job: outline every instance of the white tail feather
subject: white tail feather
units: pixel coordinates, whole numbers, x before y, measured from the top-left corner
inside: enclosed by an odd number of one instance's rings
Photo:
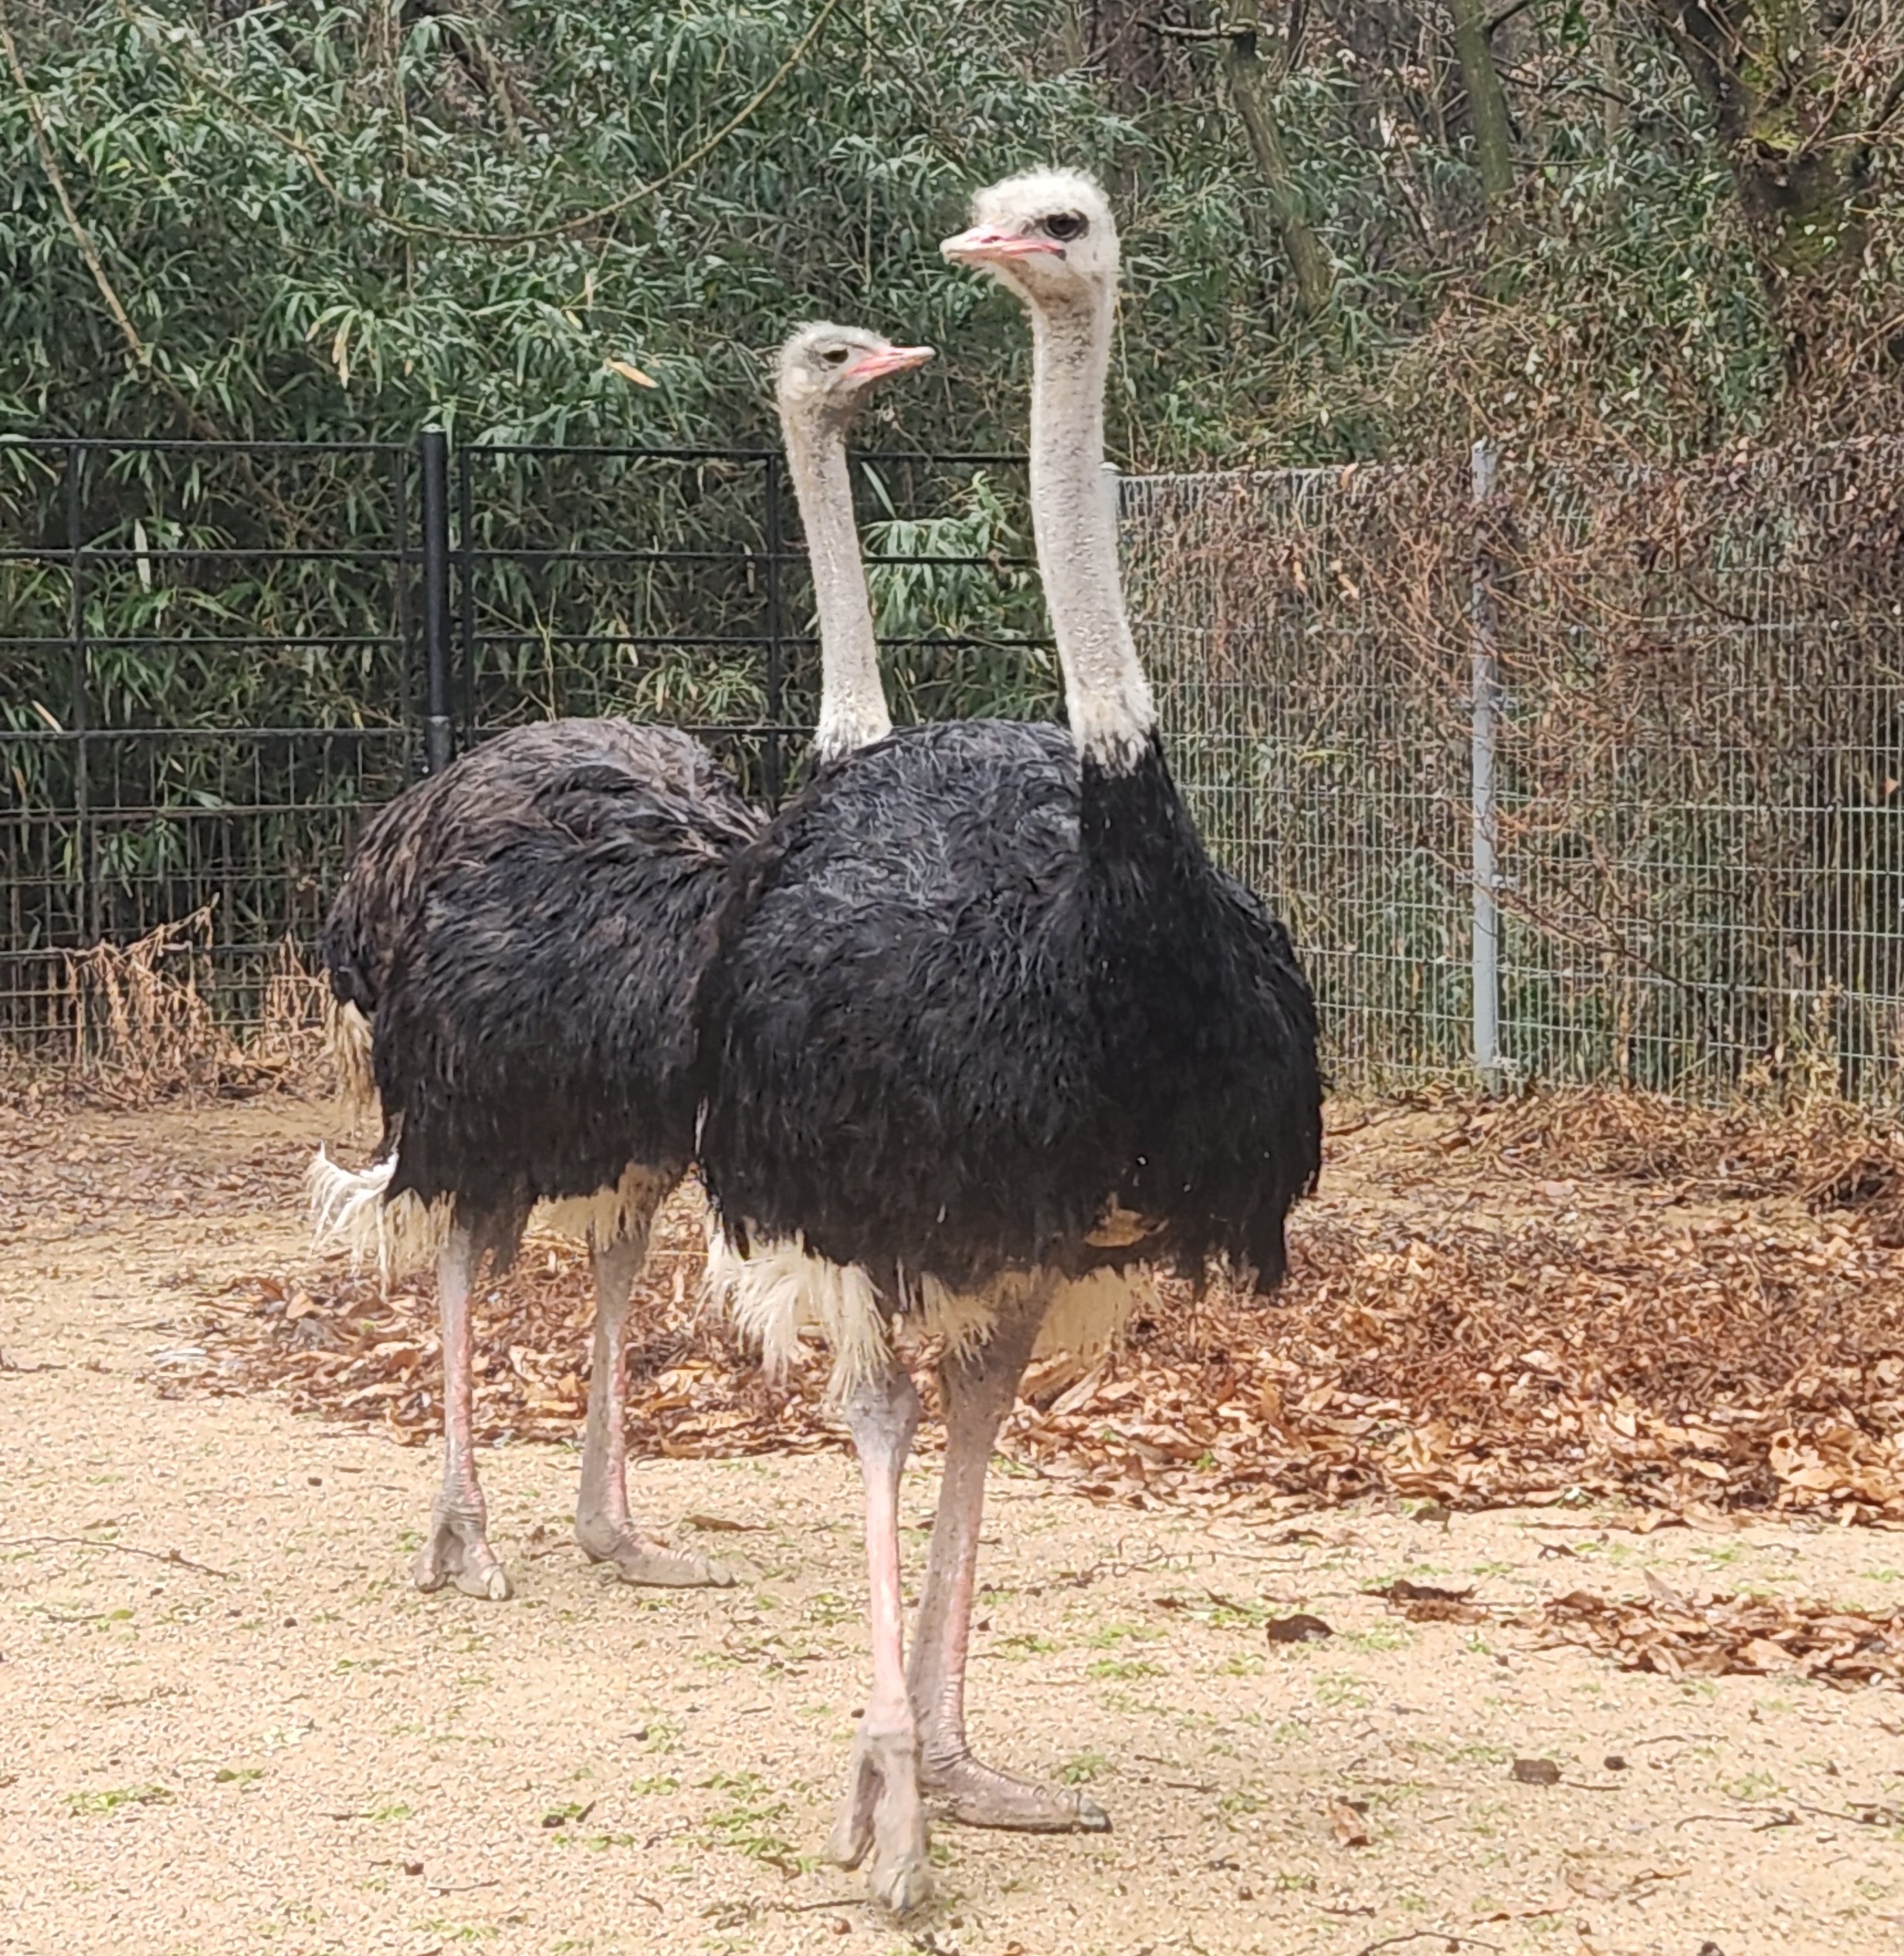
[[[332,1160],[321,1145],[304,1178],[308,1208],[317,1246],[346,1249],[356,1266],[373,1262],[385,1281],[434,1263],[450,1232],[455,1205],[448,1198],[426,1204],[409,1191],[388,1197],[397,1159],[395,1155],[354,1171]],[[530,1220],[537,1229],[584,1241],[598,1248],[623,1239],[645,1241],[655,1213],[672,1185],[667,1179],[639,1166],[630,1165],[616,1185],[585,1196],[538,1205]]]
[[[1042,1294],[1045,1306],[1034,1356],[1041,1360],[1065,1353],[1087,1364],[1116,1344],[1140,1300],[1152,1293],[1154,1280],[1148,1270],[1103,1270],[1074,1280],[1047,1270],[1006,1273],[984,1293],[957,1292],[930,1276],[918,1280],[906,1310],[889,1324],[872,1278],[862,1266],[839,1265],[811,1253],[800,1238],[759,1241],[743,1256],[717,1227],[709,1234],[706,1290],[744,1337],[759,1347],[769,1377],[781,1379],[799,1354],[801,1330],[817,1329],[833,1355],[828,1398],[842,1403],[858,1382],[884,1371],[892,1364],[895,1334],[941,1340],[949,1352],[970,1350],[988,1340],[1001,1305]]]
[[[316,1244],[347,1249],[354,1265],[373,1261],[385,1280],[433,1263],[452,1227],[452,1205],[446,1200],[426,1205],[410,1192],[386,1199],[397,1162],[394,1156],[355,1171],[331,1161],[321,1145],[306,1174],[306,1192]]]
[[[842,1399],[860,1380],[883,1374],[891,1363],[891,1347],[876,1286],[863,1268],[842,1266],[811,1254],[799,1239],[757,1242],[749,1255],[740,1255],[717,1226],[709,1232],[706,1280],[710,1297],[725,1309],[742,1336],[760,1348],[764,1370],[776,1383],[783,1379],[800,1353],[801,1330],[810,1325],[819,1331],[835,1357],[828,1397]]]

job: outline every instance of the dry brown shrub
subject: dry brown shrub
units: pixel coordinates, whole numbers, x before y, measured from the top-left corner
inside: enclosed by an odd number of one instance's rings
[[[65,956],[66,1058],[53,1071],[17,1064],[14,1073],[44,1091],[65,1089],[120,1107],[143,1105],[183,1095],[253,1093],[276,1086],[306,1088],[324,1084],[323,980],[308,971],[292,939],[281,941],[264,986],[259,1019],[242,1039],[225,1023],[202,982],[213,941],[212,906],[207,905],[181,920],[158,927],[129,945],[103,943]]]
[[[1506,1057],[1523,1079],[1614,1080],[1713,1100],[1770,1083],[1797,1092],[1818,1076],[1861,1100],[1904,1100],[1904,845],[1900,845],[1899,617],[1904,615],[1904,439],[1801,446],[1748,446],[1666,466],[1613,451],[1566,461],[1530,450],[1503,458],[1491,497],[1479,507],[1466,462],[1157,478],[1127,486],[1130,593],[1146,656],[1167,701],[1181,777],[1213,848],[1277,897],[1317,979],[1330,1063],[1342,1083],[1457,1072],[1469,1064],[1474,654],[1485,643],[1498,666],[1493,811],[1505,967]]]
[[[1740,1100],[1721,1106],[1688,1106],[1659,1094],[1605,1087],[1565,1090],[1527,1097],[1499,1110],[1482,1110],[1469,1125],[1481,1157],[1526,1173],[1608,1178],[1667,1188],[1681,1198],[1726,1201],[1792,1197],[1814,1210],[1856,1209],[1865,1212],[1875,1239],[1888,1247],[1904,1246],[1904,1132],[1892,1117],[1826,1092]]]
[[[280,1083],[328,1092],[335,1086],[329,1056],[329,1036],[335,1008],[330,987],[321,973],[311,971],[295,938],[287,934],[279,942],[262,995],[259,1025],[249,1034],[245,1050],[252,1065],[275,1070]]]
[[[192,954],[208,950],[212,941],[212,909],[208,905],[179,921],[159,927],[127,946],[105,943],[65,956],[66,990],[72,1042],[70,1068],[73,1080],[113,1100],[130,1103],[191,1088],[212,1088],[244,1065],[243,1055],[200,991],[190,967]]]

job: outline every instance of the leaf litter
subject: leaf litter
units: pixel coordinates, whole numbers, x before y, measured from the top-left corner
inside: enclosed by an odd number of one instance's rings
[[[1655,1673],[1669,1679],[1735,1675],[1803,1676],[1848,1689],[1904,1681],[1904,1613],[1877,1615],[1821,1602],[1743,1595],[1716,1595],[1703,1603],[1654,1592],[1641,1598],[1614,1599],[1579,1590],[1548,1601],[1519,1621],[1546,1633],[1550,1644],[1576,1644],[1612,1659],[1622,1669]]]
[[[1499,1106],[1455,1101],[1398,1122],[1391,1111],[1348,1131],[1320,1197],[1294,1219],[1291,1279],[1276,1300],[1167,1279],[1116,1356],[1080,1378],[1060,1364],[1033,1369],[1001,1444],[1022,1466],[1100,1501],[1273,1514],[1378,1495],[1414,1501],[1421,1517],[1493,1506],[1610,1500],[1696,1524],[1757,1512],[1904,1526],[1904,1258],[1891,1205],[1904,1201],[1904,1143],[1839,1103],[1802,1117],[1679,1108],[1638,1095],[1594,1092]],[[171,1368],[160,1390],[270,1391],[299,1408],[426,1442],[441,1419],[432,1281],[422,1276],[386,1294],[374,1276],[323,1267],[259,1275],[207,1304],[195,1334],[217,1358],[198,1369]],[[630,1327],[628,1443],[676,1457],[808,1451],[848,1444],[825,1405],[820,1354],[774,1387],[700,1300],[704,1232],[699,1197],[689,1188],[663,1212]],[[533,1239],[514,1269],[478,1294],[476,1422],[482,1439],[571,1439],[583,1418],[591,1305],[586,1256],[574,1247]]]
[[[1553,1097],[1506,1108],[1454,1107],[1452,1126],[1350,1161],[1384,1185],[1318,1200],[1298,1217],[1290,1283],[1279,1304],[1169,1281],[1116,1358],[1086,1375],[1035,1371],[1002,1439],[1007,1453],[1042,1476],[1099,1501],[1268,1515],[1374,1494],[1413,1501],[1418,1519],[1498,1504],[1623,1500],[1648,1524],[1682,1520],[1719,1527],[1751,1514],[1904,1526],[1904,1256],[1891,1242],[1901,1151],[1858,1118],[1833,1112],[1807,1127],[1603,1093]],[[321,1267],[258,1276],[202,1304],[202,1370],[156,1373],[158,1391],[270,1392],[302,1409],[428,1444],[440,1431],[439,1356],[430,1280],[384,1288],[373,1276]],[[1491,1607],[1472,1592],[1398,1579],[1373,1593],[1411,1622],[1496,1622],[1669,1677],[1794,1673],[1841,1686],[1904,1683],[1904,1621],[1816,1602],[1720,1595],[1694,1603],[1651,1576],[1646,1595],[1614,1599],[1577,1589],[1529,1612]],[[700,1300],[705,1224],[692,1189],[660,1218],[630,1332],[628,1438],[635,1449],[680,1457],[816,1451],[849,1443],[827,1407],[820,1355],[774,1387]],[[584,1415],[592,1303],[586,1256],[574,1246],[532,1238],[513,1269],[477,1295],[476,1419],[479,1438],[572,1441]],[[1269,1620],[1269,1639],[1326,1636],[1320,1619]],[[1443,1200],[1404,1210],[1396,1195],[1425,1185]],[[1299,1527],[1275,1539],[1322,1539]]]

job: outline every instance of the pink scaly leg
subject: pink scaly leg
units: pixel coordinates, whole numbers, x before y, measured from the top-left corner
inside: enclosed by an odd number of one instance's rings
[[[947,1453],[908,1681],[921,1733],[920,1784],[931,1810],[967,1825],[1039,1832],[1109,1831],[1110,1818],[1094,1801],[1072,1789],[1028,1781],[980,1763],[971,1753],[965,1729],[964,1686],[987,1465],[1036,1337],[1045,1300],[1041,1298],[1000,1318],[984,1347],[941,1364],[939,1375],[947,1425]]]
[[[469,1299],[479,1259],[470,1232],[459,1223],[452,1229],[439,1257],[438,1273],[444,1383],[446,1457],[443,1482],[432,1508],[430,1531],[413,1564],[413,1578],[418,1588],[431,1592],[450,1581],[466,1594],[490,1600],[505,1600],[512,1594],[509,1577],[486,1541],[486,1507],[478,1482],[473,1456],[472,1348]]]
[[[594,1251],[597,1303],[591,1371],[575,1527],[577,1541],[591,1560],[611,1564],[625,1582],[657,1586],[730,1586],[736,1578],[717,1561],[676,1552],[636,1529],[630,1515],[626,1490],[625,1407],[625,1331],[633,1283],[645,1258],[649,1219],[628,1235]]]
[[[830,1859],[852,1868],[872,1854],[868,1883],[875,1898],[901,1917],[925,1905],[933,1893],[927,1833],[918,1781],[918,1742],[904,1668],[903,1600],[899,1539],[899,1493],[903,1470],[920,1417],[918,1398],[908,1372],[896,1364],[856,1388],[847,1409],[865,1486],[872,1655],[872,1690],[855,1737],[849,1785],[826,1850]]]

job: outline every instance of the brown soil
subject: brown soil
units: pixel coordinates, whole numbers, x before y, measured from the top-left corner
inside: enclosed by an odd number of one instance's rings
[[[296,1185],[329,1110],[276,1100],[113,1116],[42,1107],[0,1126],[0,1951],[196,1952],[932,1950],[984,1956],[1423,1950],[1879,1952],[1904,1936],[1904,1696],[1805,1677],[1627,1670],[1679,1600],[1741,1594],[1889,1615],[1904,1594],[1904,1549],[1881,1527],[1821,1527],[1821,1516],[1882,1517],[1888,1501],[1760,1473],[1730,1513],[1723,1483],[1669,1461],[1644,1509],[1584,1497],[1417,1518],[1404,1511],[1380,1422],[1345,1436],[1373,1463],[1332,1507],[1267,1471],[1240,1505],[1141,1433],[1096,1442],[1030,1412],[996,1481],[972,1694],[974,1736],[1002,1764],[1089,1783],[1117,1822],[1109,1838],[1035,1840],[942,1830],[944,1908],[905,1934],[860,1903],[857,1880],[815,1864],[864,1676],[854,1476],[837,1450],[644,1460],[633,1480],[645,1514],[748,1568],[737,1591],[662,1595],[603,1584],[567,1542],[573,1449],[547,1439],[503,1445],[484,1462],[496,1538],[519,1585],[509,1605],[415,1593],[405,1565],[435,1481],[433,1451],[263,1395],[208,1392],[253,1362],[259,1282],[316,1299],[343,1283],[308,1256]],[[1396,1313],[1394,1348],[1457,1359],[1412,1328],[1443,1293],[1407,1256],[1475,1290],[1487,1337],[1509,1337],[1509,1257],[1531,1228],[1560,1244],[1518,1294],[1553,1318],[1559,1388],[1521,1387],[1529,1427],[1631,1410],[1633,1427],[1709,1409],[1595,1393],[1558,1304],[1595,1244],[1629,1259],[1598,1371],[1620,1375],[1645,1296],[1709,1283],[1734,1329],[1774,1243],[1783,1274],[1816,1257],[1824,1291],[1794,1279],[1791,1309],[1879,1292],[1851,1328],[1805,1318],[1849,1378],[1801,1381],[1816,1351],[1788,1345],[1755,1385],[1743,1349],[1719,1351],[1706,1384],[1726,1403],[1842,1419],[1885,1443],[1882,1327],[1897,1290],[1880,1236],[1800,1188],[1673,1192],[1642,1161],[1557,1167],[1544,1143],[1470,1138],[1461,1111],[1424,1110],[1347,1135],[1311,1240],[1347,1246],[1317,1281],[1347,1281],[1428,1301]],[[1131,1376],[1174,1375],[1186,1418],[1218,1360],[1160,1331]],[[1610,1649],[1564,1643],[1550,1604],[1578,1592],[1619,1599]],[[1310,1368],[1282,1400],[1369,1391],[1335,1358],[1272,1340],[1270,1353]],[[1445,1612],[1366,1593],[1398,1579],[1474,1593]],[[1804,1612],[1730,1607],[1761,1644]],[[1332,1627],[1326,1639],[1277,1642],[1269,1625],[1306,1612]],[[1269,1359],[1225,1351],[1259,1402]],[[1312,1344],[1326,1323],[1313,1291],[1291,1307]],[[1736,1461],[1696,1436],[1675,1445],[1730,1474]],[[1820,1497],[1794,1515],[1764,1507],[1790,1485]],[[907,1513],[929,1514],[930,1461],[912,1481]],[[1453,1229],[1497,1235],[1449,1258]],[[1641,1210],[1677,1235],[1628,1231]],[[207,1341],[221,1315],[247,1336]]]

